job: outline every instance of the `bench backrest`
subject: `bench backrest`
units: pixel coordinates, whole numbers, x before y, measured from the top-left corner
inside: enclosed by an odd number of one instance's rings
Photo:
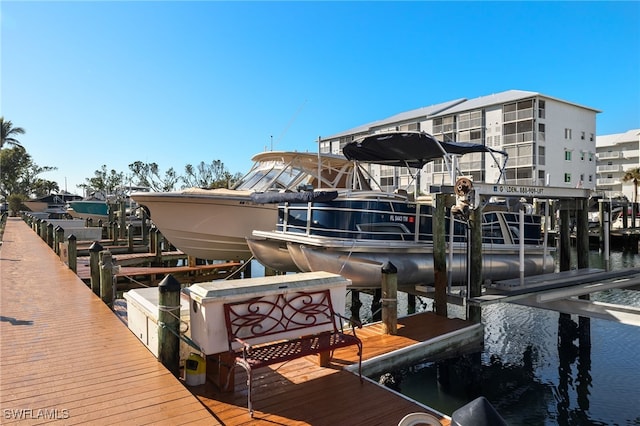
[[[284,335],[288,332],[300,332],[299,335],[310,334],[309,329],[338,331],[331,299],[330,290],[326,290],[307,292],[296,292],[252,298],[248,300],[224,304],[224,311],[230,349],[236,337],[250,343],[259,343],[275,339],[276,335]]]

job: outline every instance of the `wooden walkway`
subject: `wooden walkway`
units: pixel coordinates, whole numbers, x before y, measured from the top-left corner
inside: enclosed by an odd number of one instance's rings
[[[39,424],[53,419],[62,424],[131,424],[284,425],[396,425],[404,415],[415,412],[435,412],[367,379],[361,384],[357,375],[342,369],[356,362],[356,354],[351,347],[335,351],[331,368],[318,367],[313,356],[259,370],[255,376],[254,395],[255,418],[251,419],[246,410],[246,382],[241,370],[236,370],[235,393],[220,392],[211,382],[187,388],[183,382],[171,375],[126,327],[21,219],[9,218],[0,252],[0,409],[3,424]],[[383,335],[378,324],[365,327],[357,333],[364,340],[364,360],[470,326],[469,322],[443,318],[428,313],[399,319],[398,335]],[[449,425],[449,418],[440,416],[443,425]]]
[[[20,218],[8,218],[0,253],[0,410],[3,424],[37,424],[57,419],[61,424],[162,424],[173,425],[195,423],[212,425],[220,424],[202,404],[154,357],[113,313],[55,254]]]

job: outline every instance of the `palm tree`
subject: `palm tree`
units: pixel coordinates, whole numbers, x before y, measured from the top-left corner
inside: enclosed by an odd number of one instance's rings
[[[22,148],[21,144],[18,140],[13,137],[13,135],[22,134],[26,133],[24,129],[20,127],[13,127],[12,121],[5,121],[4,117],[0,117],[0,124],[1,128],[0,133],[0,149],[4,147],[5,143],[13,146]]]
[[[638,167],[627,170],[622,178],[622,182],[627,182],[631,181],[634,185],[634,195],[633,202],[637,204],[638,198],[638,188],[640,181],[640,167]]]

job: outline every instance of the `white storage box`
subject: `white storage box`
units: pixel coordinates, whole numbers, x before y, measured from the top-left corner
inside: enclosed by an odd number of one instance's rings
[[[246,300],[255,297],[265,297],[273,296],[274,301],[278,294],[302,291],[317,291],[325,289],[330,290],[332,304],[335,312],[344,315],[346,304],[346,288],[350,281],[339,275],[325,272],[309,272],[238,280],[214,281],[206,283],[195,284],[183,290],[190,298],[189,310],[192,340],[197,343],[205,354],[210,355],[228,351],[228,341],[224,315],[223,304],[231,302]],[[308,333],[314,333],[330,329],[330,325],[310,328]],[[293,334],[289,335],[283,334],[282,339],[299,337]]]
[[[158,356],[158,341],[159,289],[154,287],[154,288],[133,289],[123,294],[127,302],[127,319],[129,328],[157,358]],[[181,319],[180,330],[187,328],[185,335],[190,337],[189,298],[185,293],[181,292],[181,302],[180,317]],[[180,340],[180,360],[182,364],[195,349],[182,340]]]

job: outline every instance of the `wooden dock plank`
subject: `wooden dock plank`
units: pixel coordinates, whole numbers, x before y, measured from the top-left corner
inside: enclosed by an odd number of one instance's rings
[[[0,409],[50,409],[67,410],[68,418],[57,420],[63,424],[172,424],[277,425],[396,424],[404,415],[414,412],[434,412],[426,407],[391,391],[366,378],[361,383],[357,375],[342,369],[357,362],[356,351],[351,348],[337,350],[329,368],[318,367],[316,357],[311,356],[258,370],[254,382],[254,398],[255,418],[251,418],[247,411],[246,375],[242,370],[236,370],[235,392],[221,392],[212,383],[186,388],[183,382],[169,373],[106,305],[21,221],[10,219],[0,251],[0,304],[2,319],[0,326]],[[439,317],[429,312],[399,319],[397,336],[383,335],[381,324],[372,324],[356,331],[364,343],[364,360],[466,327],[469,322]],[[3,424],[29,424],[44,423],[41,418],[28,420],[3,419]],[[449,426],[449,418],[441,417],[442,423]]]
[[[235,391],[231,393],[220,391],[211,383],[191,388],[192,392],[213,412],[223,419],[225,425],[272,424],[288,424],[287,419],[295,424],[332,425],[344,423],[346,412],[351,424],[395,424],[408,413],[432,411],[366,379],[362,385],[355,374],[342,370],[343,366],[357,363],[357,353],[351,348],[343,348],[335,351],[330,367],[318,368],[315,355],[257,370],[254,379],[253,401],[256,412],[251,423],[247,413],[246,374],[240,369],[236,369]],[[357,330],[358,336],[363,340],[364,360],[440,336],[445,333],[469,326],[469,322],[457,319],[442,318],[432,313],[423,313],[414,316],[399,318],[398,335],[383,335],[381,323],[371,324]],[[443,424],[448,425],[451,419],[441,418]]]
[[[0,251],[0,366],[0,404],[3,415],[3,424],[34,424],[54,420],[43,416],[55,414],[68,417],[57,421],[66,424],[90,423],[95,424],[143,424],[145,409],[162,414],[159,420],[172,419],[171,424],[179,424],[182,415],[185,422],[198,421],[202,424],[220,424],[184,386],[181,381],[169,373],[112,312],[53,252],[21,219],[8,218]],[[5,410],[12,414],[8,419]]]

